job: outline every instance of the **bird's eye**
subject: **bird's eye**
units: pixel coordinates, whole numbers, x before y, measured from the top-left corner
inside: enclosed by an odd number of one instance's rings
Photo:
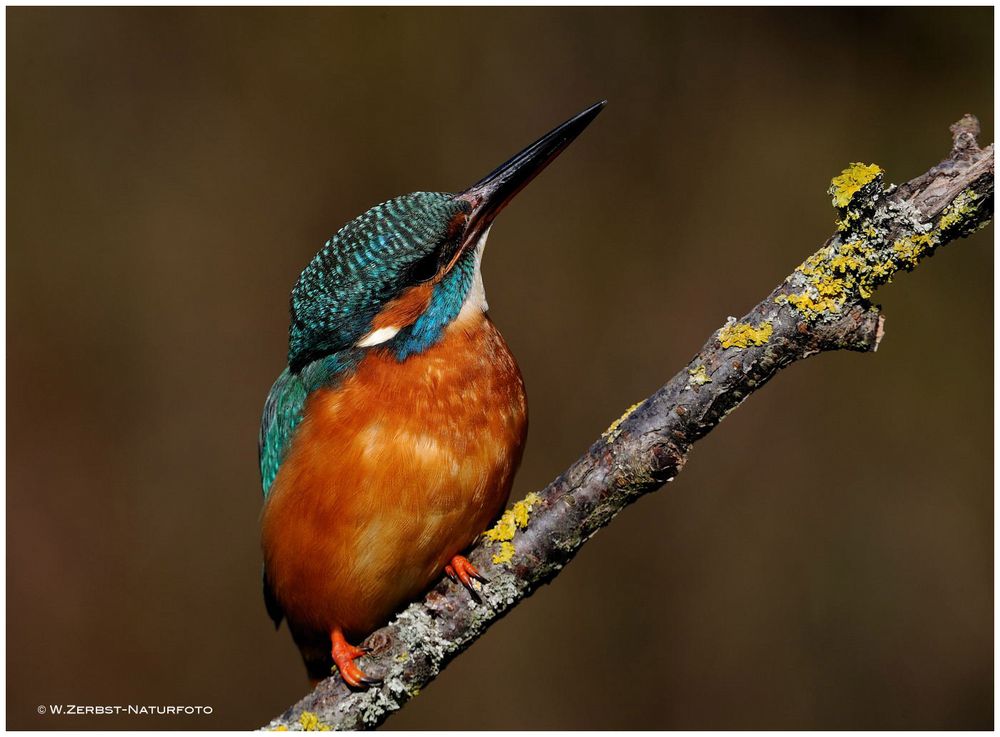
[[[410,268],[410,278],[415,282],[425,282],[433,278],[437,274],[439,263],[438,259],[439,255],[436,250],[424,256],[416,262]]]

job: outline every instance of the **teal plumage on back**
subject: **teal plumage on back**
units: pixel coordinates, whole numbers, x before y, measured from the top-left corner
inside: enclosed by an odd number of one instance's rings
[[[307,395],[301,376],[292,374],[287,367],[275,381],[266,399],[261,422],[259,438],[259,460],[263,493],[266,498],[295,429],[302,418],[302,413]]]
[[[313,361],[296,373],[287,367],[274,382],[265,402],[258,439],[259,459],[263,492],[266,498],[297,428],[302,419],[306,400],[310,393],[320,388],[334,385],[354,368],[363,353],[360,349],[350,348]]]

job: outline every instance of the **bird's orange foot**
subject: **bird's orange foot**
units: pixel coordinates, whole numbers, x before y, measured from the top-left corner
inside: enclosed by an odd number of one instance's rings
[[[380,684],[382,680],[370,677],[363,672],[354,661],[369,652],[368,648],[354,646],[347,642],[340,628],[336,628],[331,632],[332,657],[343,680],[352,688],[361,689]]]
[[[457,554],[445,568],[445,573],[451,580],[460,582],[470,593],[476,600],[480,600],[480,594],[473,585],[474,580],[484,584],[488,583],[488,579],[481,575],[477,569],[463,556]]]

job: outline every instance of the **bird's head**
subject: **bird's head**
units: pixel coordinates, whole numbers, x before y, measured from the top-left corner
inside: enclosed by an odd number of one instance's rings
[[[446,326],[466,310],[485,311],[486,305],[479,266],[490,225],[509,201],[567,147],[597,115],[606,103],[599,102],[558,126],[460,194],[416,192],[381,203],[345,225],[330,239],[302,272],[292,292],[289,361],[293,373],[315,360],[352,347],[361,350],[382,346],[391,349],[400,360],[435,343]]]

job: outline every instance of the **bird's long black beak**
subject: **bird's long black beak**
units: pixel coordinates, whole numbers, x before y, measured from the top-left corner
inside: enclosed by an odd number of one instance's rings
[[[461,250],[475,244],[492,223],[496,216],[516,195],[560,154],[594,119],[602,110],[607,101],[602,100],[579,113],[543,136],[455,198],[467,200],[473,207],[468,219]]]

